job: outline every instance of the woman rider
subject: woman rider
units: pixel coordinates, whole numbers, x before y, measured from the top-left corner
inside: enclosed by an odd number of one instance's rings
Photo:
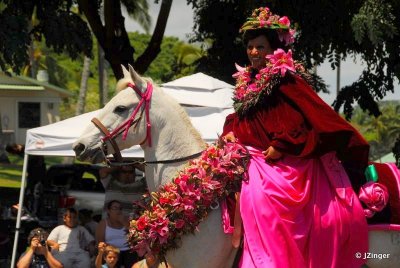
[[[245,68],[238,67],[234,97],[235,112],[226,118],[223,136],[232,133],[240,143],[245,144],[251,154],[248,181],[243,182],[240,197],[240,213],[243,222],[244,244],[240,267],[359,267],[366,261],[355,257],[356,252],[368,252],[368,237],[367,224],[361,205],[354,192],[348,176],[343,168],[343,164],[349,164],[361,172],[367,165],[369,147],[367,143],[356,130],[320,99],[313,90],[310,77],[301,65],[292,59],[292,52],[287,48],[294,38],[289,19],[271,13],[268,8],[255,9],[252,15],[241,28],[247,48],[247,54],[251,65]],[[362,177],[354,177],[353,185],[361,185]]]

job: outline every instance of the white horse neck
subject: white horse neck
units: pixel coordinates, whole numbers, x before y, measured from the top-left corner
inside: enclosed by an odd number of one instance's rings
[[[163,92],[161,88],[155,87],[152,98],[150,113],[152,146],[150,147],[147,142],[142,146],[144,152],[145,160],[150,161],[178,159],[192,155],[204,150],[205,144],[197,130],[192,125],[188,116],[183,108],[171,97]],[[157,190],[158,186],[172,179],[177,173],[188,161],[181,161],[176,163],[172,163],[148,164],[145,169],[149,191]]]

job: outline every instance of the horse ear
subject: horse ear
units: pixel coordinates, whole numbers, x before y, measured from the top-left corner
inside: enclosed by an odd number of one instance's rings
[[[130,74],[128,70],[125,66],[121,64],[121,67],[123,72],[124,78],[130,78]]]
[[[129,65],[128,63],[129,71],[131,78],[136,85],[140,88],[142,88],[144,83],[143,79],[142,79],[139,75],[130,64]]]

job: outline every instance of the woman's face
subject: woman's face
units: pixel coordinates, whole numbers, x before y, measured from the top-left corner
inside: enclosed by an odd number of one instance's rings
[[[122,215],[122,207],[121,203],[117,202],[112,202],[114,203],[111,203],[109,208],[108,209],[108,213],[109,217],[119,216]]]
[[[247,46],[247,52],[248,58],[253,68],[260,69],[264,68],[266,64],[266,56],[273,53],[273,49],[272,49],[268,40],[265,35],[261,35],[257,37],[248,41]]]

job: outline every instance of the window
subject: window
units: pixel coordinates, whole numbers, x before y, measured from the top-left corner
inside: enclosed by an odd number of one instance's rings
[[[40,103],[28,102],[19,102],[18,105],[18,120],[19,128],[30,128],[39,127],[40,125]]]

